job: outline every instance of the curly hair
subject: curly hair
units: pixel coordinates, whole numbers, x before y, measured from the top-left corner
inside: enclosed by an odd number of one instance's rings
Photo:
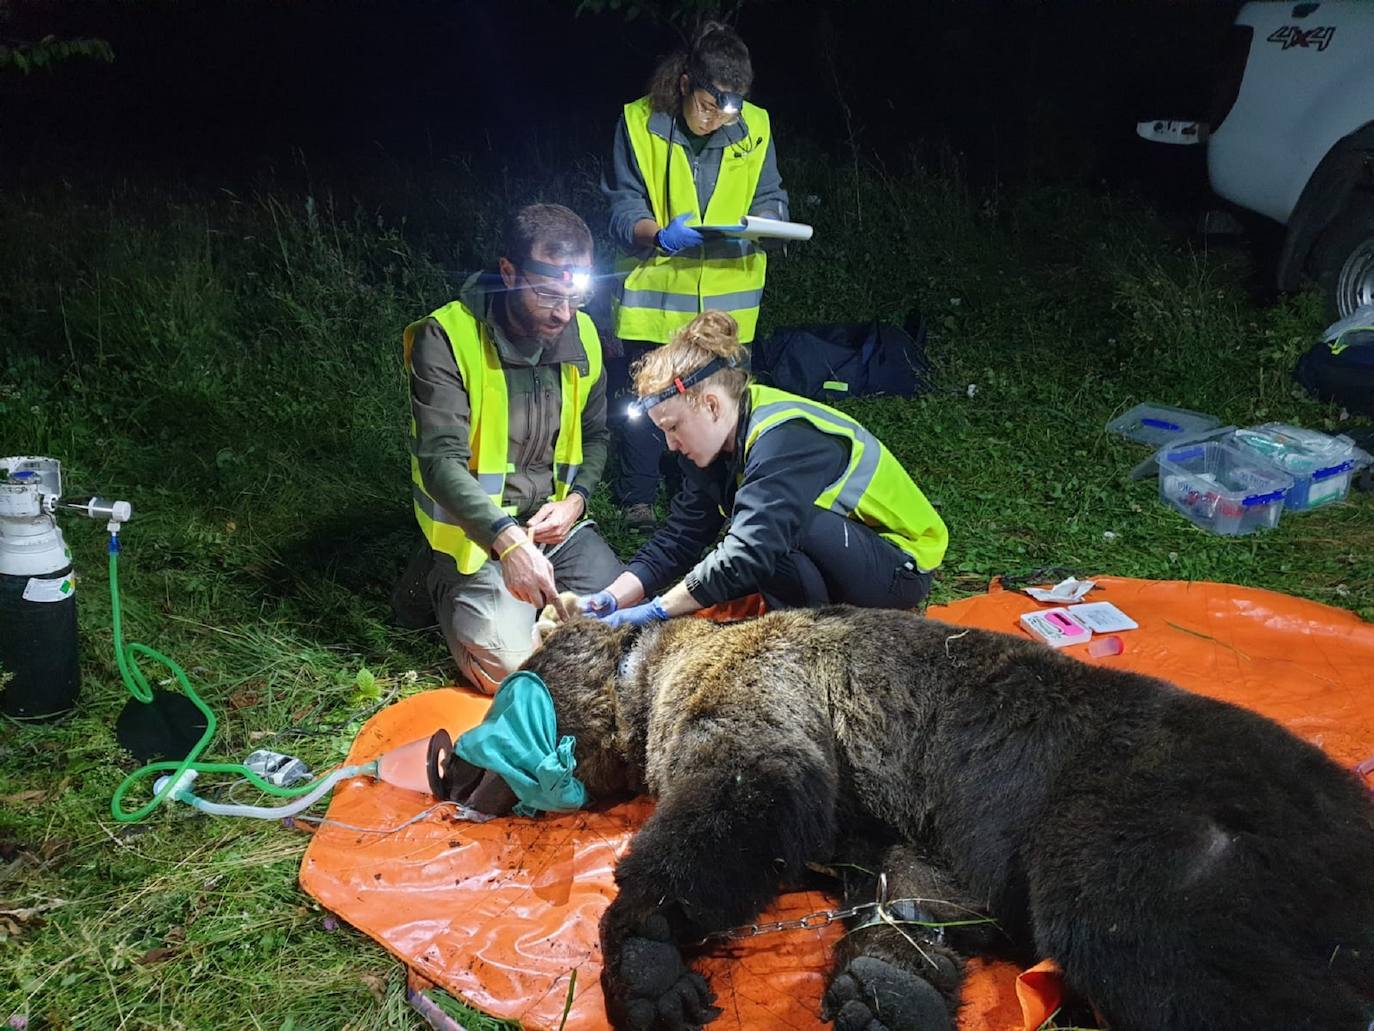
[[[751,379],[748,370],[748,349],[739,342],[737,321],[725,311],[707,310],[696,316],[692,321],[675,332],[668,343],[649,352],[636,362],[631,371],[635,391],[641,398],[666,390],[676,379],[685,378],[715,358],[722,358],[731,364],[688,388],[684,397],[692,405],[698,404],[702,390],[709,385],[716,387],[735,400],[742,396]]]
[[[752,85],[753,71],[748,48],[732,28],[711,20],[703,25],[690,46],[680,47],[661,61],[652,75],[647,90],[653,110],[666,113],[677,113],[683,100],[679,81],[684,73],[695,81],[703,81],[742,93],[747,93]]]

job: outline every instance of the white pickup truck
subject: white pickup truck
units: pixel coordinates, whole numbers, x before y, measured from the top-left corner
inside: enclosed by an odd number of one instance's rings
[[[1280,289],[1293,290],[1307,276],[1318,283],[1332,317],[1347,315],[1356,308],[1374,302],[1374,3],[1369,0],[1325,0],[1314,2],[1247,2],[1238,13],[1219,71],[1217,95],[1208,122],[1155,121],[1138,123],[1137,132],[1148,140],[1206,145],[1210,183],[1215,193],[1241,207],[1272,219],[1287,227],[1275,278]]]

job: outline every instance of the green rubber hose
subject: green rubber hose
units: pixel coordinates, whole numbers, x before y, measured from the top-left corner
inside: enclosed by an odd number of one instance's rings
[[[148,764],[133,772],[121,782],[111,799],[111,813],[118,822],[131,823],[142,820],[178,790],[183,774],[189,769],[202,773],[228,773],[241,775],[263,792],[277,797],[293,798],[312,792],[323,778],[316,778],[303,785],[284,787],[272,784],[247,767],[237,763],[197,763],[196,759],[207,748],[215,733],[217,722],[212,711],[196,693],[182,668],[174,661],[156,650],[136,642],[125,644],[123,637],[122,614],[118,584],[118,537],[112,533],[109,546],[109,574],[115,654],[121,677],[130,694],[140,702],[150,703],[155,693],[138,665],[136,656],[142,655],[157,661],[170,670],[186,695],[205,716],[206,726],[204,733],[185,758],[179,761],[164,761]],[[126,810],[122,804],[124,796],[138,782],[149,775],[174,770],[147,804],[135,810]]]

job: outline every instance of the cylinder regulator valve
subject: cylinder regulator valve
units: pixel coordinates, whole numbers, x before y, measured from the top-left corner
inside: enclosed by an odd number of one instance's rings
[[[106,530],[112,535],[118,535],[123,523],[132,518],[132,505],[128,502],[109,499],[97,496],[87,498],[75,499],[61,502],[58,507],[65,511],[69,511],[81,514],[93,519],[106,519]]]

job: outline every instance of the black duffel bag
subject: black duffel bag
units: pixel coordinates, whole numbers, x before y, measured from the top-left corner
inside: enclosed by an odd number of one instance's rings
[[[1339,404],[1353,414],[1374,416],[1374,328],[1356,328],[1342,333],[1334,339],[1316,343],[1300,358],[1294,373],[1294,379],[1316,398]]]
[[[914,312],[903,327],[879,322],[783,327],[752,344],[750,361],[753,374],[761,383],[816,400],[827,401],[877,394],[913,396],[933,390],[933,371],[925,353],[925,322]]]

